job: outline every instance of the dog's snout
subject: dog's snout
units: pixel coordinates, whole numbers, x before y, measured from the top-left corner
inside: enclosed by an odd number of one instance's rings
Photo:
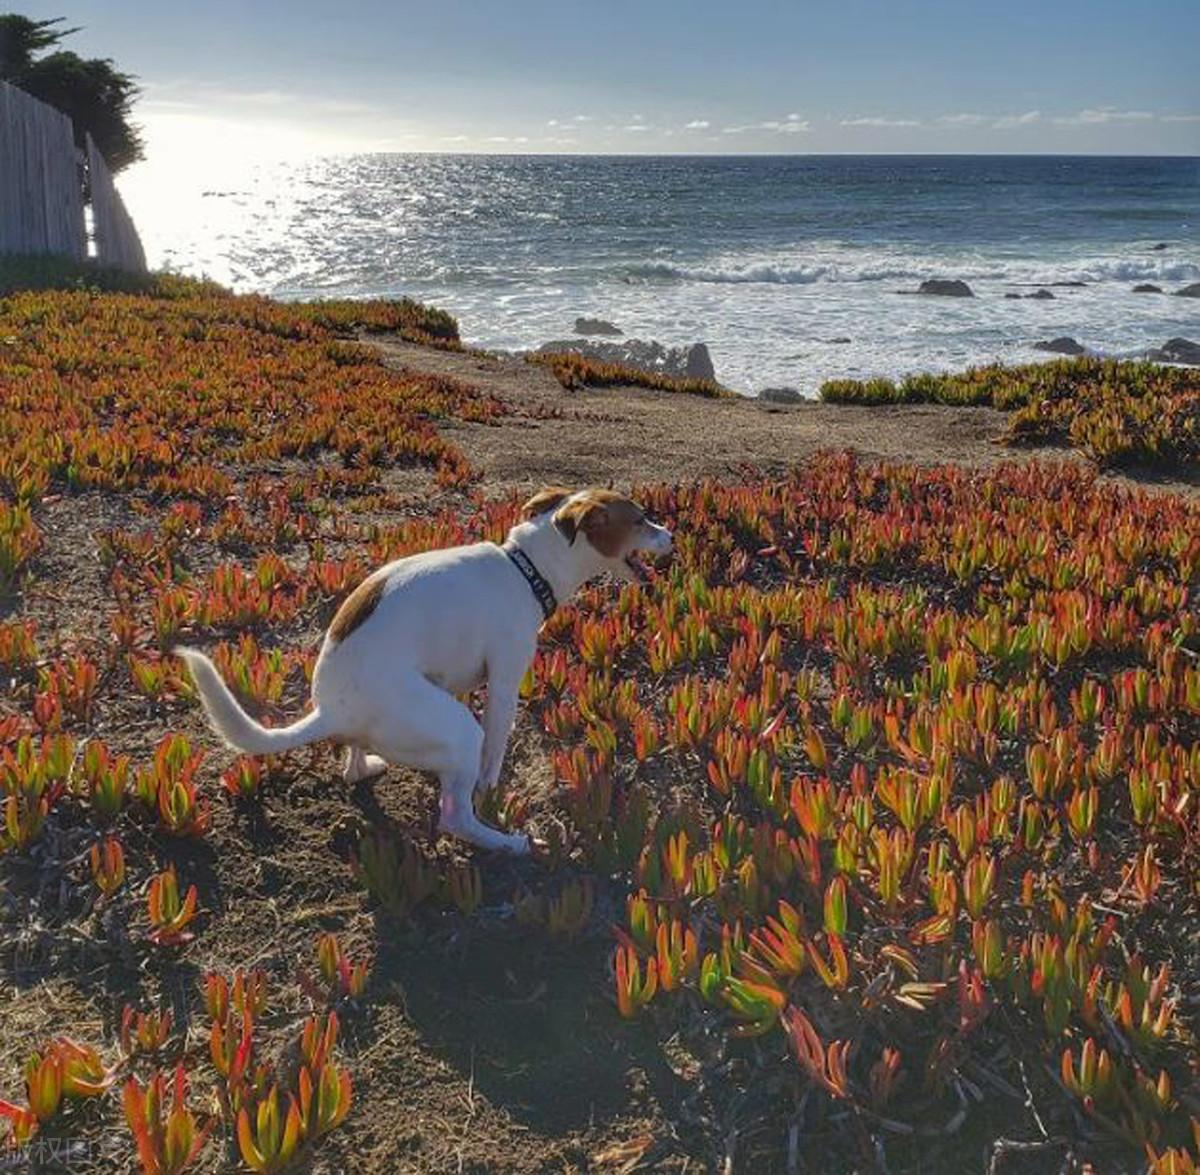
[[[652,528],[650,548],[654,554],[661,556],[669,554],[673,546],[673,535],[667,528],[651,524]]]

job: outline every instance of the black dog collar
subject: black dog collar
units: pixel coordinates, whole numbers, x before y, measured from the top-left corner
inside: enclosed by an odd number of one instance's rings
[[[558,602],[552,587],[528,557],[517,545],[506,543],[501,548],[523,576],[541,607],[545,619],[549,619],[557,608]]]

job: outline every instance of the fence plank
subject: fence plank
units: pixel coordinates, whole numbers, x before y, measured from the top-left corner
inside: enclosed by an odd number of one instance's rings
[[[144,251],[135,227],[114,184],[106,163],[89,135],[87,139],[88,166],[93,214],[93,230],[97,257],[102,263],[138,272],[145,272],[146,266]]]
[[[86,253],[81,182],[71,121],[67,116],[6,83],[0,81],[0,253],[63,254],[81,259]]]
[[[113,182],[109,169],[89,136],[85,156],[75,146],[72,122],[66,115],[9,84],[0,81],[0,254],[59,254],[82,260],[89,255],[84,211],[82,167],[86,161],[92,200],[95,255],[102,263],[139,272],[147,270],[144,251],[134,225]]]

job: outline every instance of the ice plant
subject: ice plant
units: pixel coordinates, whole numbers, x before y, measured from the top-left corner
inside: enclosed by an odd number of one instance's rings
[[[335,1000],[343,997],[358,998],[364,990],[369,972],[368,964],[362,960],[352,962],[342,951],[336,936],[332,933],[325,933],[318,936],[316,943],[316,950],[319,974],[324,982],[328,998]]]
[[[252,1116],[248,1108],[244,1107],[237,1114],[237,1136],[239,1151],[245,1163],[254,1172],[271,1173],[283,1169],[292,1159],[303,1138],[303,1123],[300,1110],[294,1097],[289,1096],[289,1102],[286,1112],[281,1114],[277,1086],[272,1086],[266,1095],[259,1100]]]
[[[119,1035],[121,1051],[126,1058],[139,1054],[154,1054],[162,1049],[170,1033],[173,1019],[171,1010],[143,1012],[126,1003],[123,1010]]]
[[[657,966],[653,959],[647,959],[643,975],[642,965],[635,950],[628,946],[619,946],[616,951],[614,967],[617,1003],[620,1014],[627,1018],[631,1018],[652,999],[658,986]]]
[[[165,870],[151,878],[147,893],[147,907],[151,928],[148,939],[157,945],[164,946],[184,945],[194,936],[187,928],[195,917],[198,899],[198,892],[194,884],[189,887],[184,898],[180,900],[176,871],[173,864]]]
[[[448,869],[445,880],[447,896],[452,904],[463,914],[468,916],[474,913],[482,901],[482,877],[477,865],[456,862]]]
[[[84,749],[82,766],[87,798],[98,821],[106,823],[114,819],[122,810],[126,791],[130,760],[127,755],[113,756],[103,742],[91,739]]]
[[[690,926],[685,925],[677,920],[659,923],[655,943],[655,963],[660,986],[664,992],[675,991],[684,980],[695,978],[699,967],[699,949],[696,937]]]
[[[307,1140],[313,1140],[334,1129],[344,1121],[352,1106],[352,1083],[348,1073],[340,1069],[330,1057],[318,1068],[312,1071],[307,1065],[301,1068],[299,1076],[299,1098],[302,1129]]]
[[[79,1100],[104,1095],[114,1079],[114,1073],[106,1069],[95,1050],[64,1037],[58,1037],[27,1059],[23,1072],[27,1104],[23,1107],[0,1099],[0,1116],[9,1119],[11,1139],[18,1145],[28,1141],[40,1127],[58,1114],[64,1099]]]
[[[785,1023],[788,1037],[801,1068],[816,1085],[835,1099],[845,1099],[851,1095],[846,1070],[846,1061],[851,1041],[835,1042],[826,1047],[809,1020],[800,1008],[792,1006],[787,1009]]]
[[[156,1069],[144,1087],[132,1076],[123,1087],[123,1105],[126,1122],[134,1138],[143,1175],[177,1175],[191,1166],[199,1154],[213,1126],[212,1120],[203,1127],[198,1127],[195,1116],[187,1106],[187,1082],[182,1062],[175,1069],[170,1110],[166,1105],[166,1078]]]
[[[726,977],[719,988],[719,995],[735,1018],[736,1023],[730,1030],[732,1034],[739,1036],[757,1036],[768,1032],[778,1024],[787,1004],[787,995],[764,975],[759,981],[743,979],[732,976]]]
[[[552,935],[569,939],[576,939],[586,926],[591,916],[594,898],[594,884],[589,876],[576,881],[572,881],[563,885],[558,893],[548,900],[546,926]]]
[[[231,796],[241,799],[253,798],[259,794],[265,774],[262,758],[253,756],[239,756],[230,767],[221,774],[221,784]]]
[[[93,844],[89,852],[90,867],[93,881],[103,897],[108,897],[125,882],[125,865],[124,852],[120,841],[114,836],[108,836],[103,841]]]

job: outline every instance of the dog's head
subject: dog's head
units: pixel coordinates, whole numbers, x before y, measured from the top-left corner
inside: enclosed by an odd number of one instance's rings
[[[645,570],[638,558],[643,554],[658,558],[671,553],[672,536],[669,530],[650,521],[640,506],[629,498],[612,490],[591,488],[575,491],[561,487],[546,487],[523,504],[522,517],[525,521],[547,516],[568,545],[591,562],[590,575],[610,571],[629,581],[645,578]]]

